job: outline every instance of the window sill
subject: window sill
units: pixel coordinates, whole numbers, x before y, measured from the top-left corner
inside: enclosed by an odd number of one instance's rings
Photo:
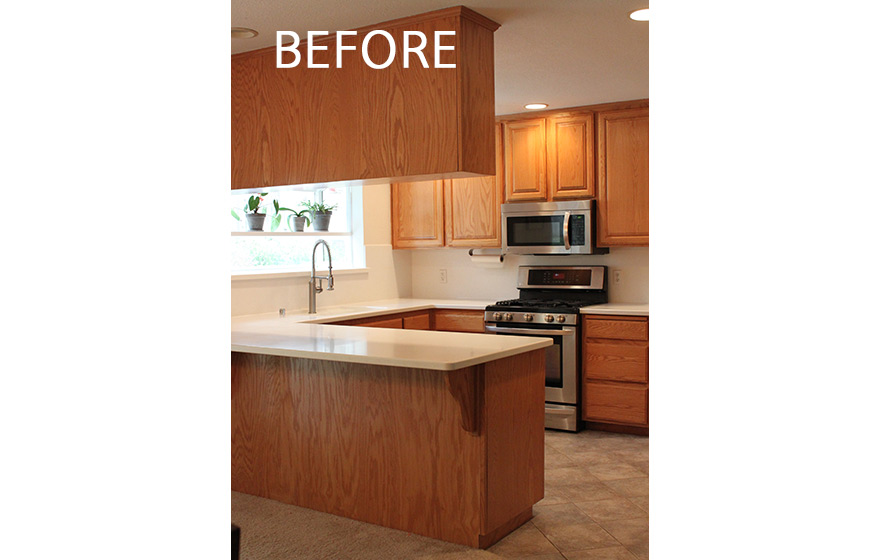
[[[352,236],[351,232],[343,232],[331,231],[333,232],[315,231],[294,232],[286,231],[277,231],[273,232],[269,231],[237,231],[230,234],[234,237],[239,236],[247,237],[256,236],[299,236],[310,237],[333,236]]]
[[[257,272],[231,273],[231,279],[233,282],[238,281],[255,280],[277,279],[307,277],[311,277],[311,270],[307,271],[275,271]],[[369,272],[369,268],[352,268],[348,269],[342,268],[334,268],[333,272],[334,276],[338,275],[359,274],[364,274]],[[324,272],[327,268],[319,268],[317,272]]]

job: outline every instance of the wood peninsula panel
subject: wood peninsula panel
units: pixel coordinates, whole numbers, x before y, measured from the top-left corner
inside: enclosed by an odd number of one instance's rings
[[[444,185],[442,180],[407,183],[391,183],[392,227],[392,247],[399,248],[443,247],[444,243]]]
[[[544,370],[544,350],[519,355],[488,363],[485,367],[487,389],[485,399],[488,464],[487,483],[488,516],[485,534],[502,526],[507,521],[520,515],[533,504],[544,498],[544,378],[536,376],[534,372]]]
[[[649,111],[647,107],[631,109],[603,111],[597,114],[598,156],[598,186],[597,190],[598,206],[598,225],[597,246],[648,246],[649,232]]]
[[[427,370],[237,353],[232,354],[232,490],[470,546],[488,547],[531,516],[531,506],[543,497],[543,349],[448,373]]]
[[[478,310],[468,310],[434,309],[434,320],[435,330],[445,331],[484,333],[484,311]]]
[[[343,52],[342,68],[335,68],[335,35],[317,42],[329,50],[314,52],[315,62],[328,63],[330,68],[309,68],[303,63],[293,68],[275,68],[275,46],[232,56],[232,189],[252,189],[284,185],[395,178],[461,177],[493,174],[495,161],[492,146],[494,116],[493,33],[498,24],[461,6],[357,29],[358,36],[346,38],[346,45],[358,45],[358,51]],[[395,40],[397,53],[392,64],[386,69],[369,69],[360,57],[360,46],[366,33],[375,29],[387,30]],[[433,68],[425,69],[417,62],[404,69],[401,45],[404,31],[422,31],[429,39],[424,53]],[[456,31],[456,36],[444,36],[442,44],[455,46],[455,50],[441,52],[441,62],[456,63],[456,68],[434,68],[434,30]],[[368,51],[375,62],[386,60],[389,48],[388,42],[381,38],[369,42]]]
[[[581,199],[595,196],[595,183],[594,116],[592,112],[548,118],[547,151],[547,165],[549,198],[553,200],[570,199]]]

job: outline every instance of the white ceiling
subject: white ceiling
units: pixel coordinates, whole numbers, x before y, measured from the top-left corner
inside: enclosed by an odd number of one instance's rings
[[[530,102],[546,102],[550,109],[648,97],[648,22],[634,22],[627,16],[631,11],[649,6],[647,0],[465,0],[373,0],[366,2],[343,0],[232,0],[232,26],[256,29],[261,34],[254,39],[232,39],[232,54],[272,46],[278,30],[296,31],[303,38],[308,30],[346,30],[462,4],[501,24],[495,34],[496,115],[524,112],[523,105]]]

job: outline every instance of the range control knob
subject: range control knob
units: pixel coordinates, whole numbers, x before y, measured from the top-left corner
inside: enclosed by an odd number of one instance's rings
[[[527,322],[531,322],[533,319],[533,315],[530,313],[526,313],[523,315],[523,319]]]
[[[506,321],[510,321],[513,319],[513,315],[510,313],[504,313],[504,320]]]
[[[554,316],[547,314],[549,315],[545,315],[545,322],[550,323],[554,322]]]
[[[564,323],[566,319],[565,315],[559,315],[556,317],[556,321],[559,323]]]
[[[503,315],[499,312],[494,312],[492,316],[495,321],[497,321],[501,320],[502,316]]]

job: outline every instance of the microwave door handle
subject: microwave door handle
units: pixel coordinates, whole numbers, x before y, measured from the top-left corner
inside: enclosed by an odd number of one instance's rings
[[[564,215],[563,227],[563,231],[564,245],[566,250],[570,250],[571,246],[569,236],[569,224],[571,213],[572,212],[566,211]]]

